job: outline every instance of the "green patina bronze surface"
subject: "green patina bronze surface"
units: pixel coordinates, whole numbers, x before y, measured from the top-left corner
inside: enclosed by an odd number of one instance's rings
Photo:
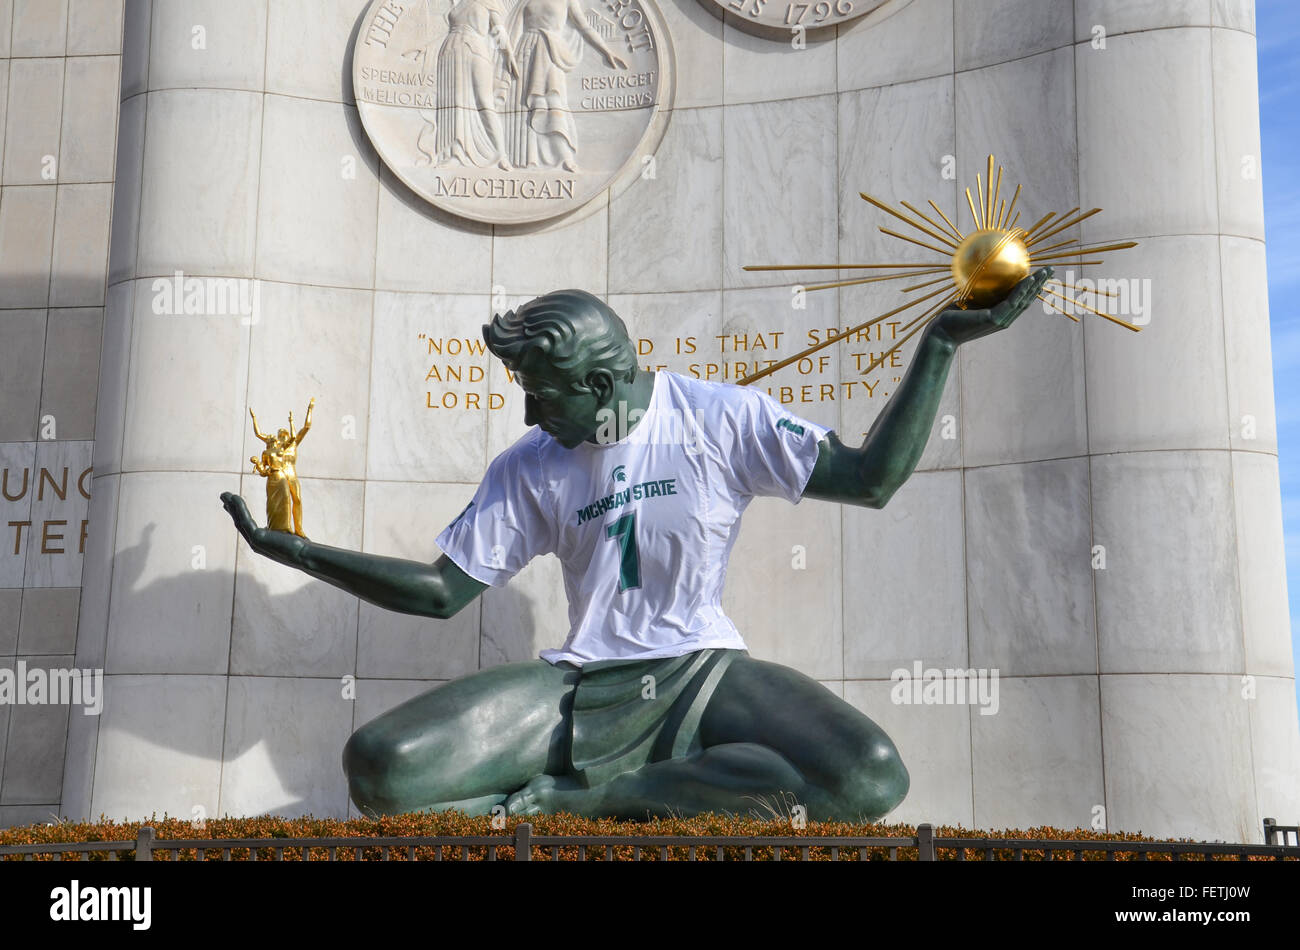
[[[502,806],[512,814],[568,812],[593,817],[638,818],[711,812],[788,814],[799,804],[809,820],[870,820],[883,816],[905,798],[910,778],[891,740],[874,722],[815,681],[791,669],[732,650],[708,650],[664,660],[553,665],[539,659],[489,668],[427,691],[358,729],[344,748],[343,763],[353,800],[367,815],[456,808],[480,815]],[[860,447],[845,446],[832,431],[822,442],[804,497],[874,508],[883,507],[914,470],[928,441],[956,347],[1009,326],[1033,301],[1051,269],[1044,269],[1023,280],[1004,301],[987,310],[946,310],[925,330],[911,366]],[[487,588],[444,556],[429,564],[344,550],[255,525],[241,496],[226,492],[220,497],[243,537],[256,552],[390,610],[443,619],[453,616]],[[630,340],[622,353],[584,352],[574,366],[554,367],[536,350],[526,350],[513,365],[526,394],[525,422],[541,426],[567,448],[595,439],[601,410],[620,404],[644,411],[653,390],[653,373],[635,370],[627,380],[609,366],[635,357]],[[656,684],[652,703],[642,693],[647,676]]]

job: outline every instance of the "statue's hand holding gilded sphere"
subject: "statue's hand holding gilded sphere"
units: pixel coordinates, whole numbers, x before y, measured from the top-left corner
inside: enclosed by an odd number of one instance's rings
[[[1003,300],[986,309],[952,309],[944,311],[934,321],[934,332],[957,346],[1006,328],[1027,309],[1040,293],[1043,285],[1053,274],[1052,267],[1044,267],[1021,280]]]

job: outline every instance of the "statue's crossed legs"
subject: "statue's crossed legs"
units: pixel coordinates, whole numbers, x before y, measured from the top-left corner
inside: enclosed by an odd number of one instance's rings
[[[794,804],[805,806],[808,820],[870,820],[882,817],[904,799],[910,779],[892,742],[880,727],[815,681],[797,671],[739,653],[724,671],[704,706],[694,750],[680,757],[651,762],[590,787],[572,772],[570,752],[574,691],[581,676],[574,668],[535,660],[494,667],[444,684],[409,701],[357,730],[346,745],[342,759],[353,799],[362,811],[371,815],[457,808],[472,814],[488,814],[499,804],[510,814],[568,813],[634,819],[716,813],[772,815],[792,813]]]

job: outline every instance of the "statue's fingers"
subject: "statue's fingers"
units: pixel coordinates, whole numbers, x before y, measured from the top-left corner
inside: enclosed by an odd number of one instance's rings
[[[1001,328],[1005,329],[1027,309],[1029,304],[1039,291],[1040,285],[1036,279],[1036,275],[1030,275],[1020,281],[1012,292],[994,314],[994,322]]]
[[[1036,294],[1041,287],[1044,279],[1041,270],[1033,273],[1025,277],[1017,286],[1016,291],[1016,295],[1018,299],[1023,300],[1032,294]]]
[[[240,505],[233,501],[226,504],[226,509],[233,521],[236,527],[242,529],[242,514],[240,509]]]
[[[235,527],[243,533],[239,508],[240,504],[238,497],[229,493],[223,493],[221,497],[224,508],[231,517]]]
[[[1016,311],[1021,312],[1028,308],[1029,304],[1037,295],[1040,291],[1041,287],[1041,282],[1031,279],[1027,284],[1019,289]]]
[[[1042,287],[1050,275],[1050,269],[1042,268],[1023,279],[1018,285],[1014,296],[1017,311],[1022,311],[1028,307],[1032,301],[1041,291]]]
[[[222,494],[223,504],[232,517],[236,525],[242,532],[248,527],[252,526],[252,518],[245,502],[240,495],[228,492]]]
[[[1028,308],[1034,299],[1040,295],[1045,285],[1052,275],[1053,271],[1050,267],[1045,267],[1036,272],[1031,276],[1033,280],[1032,284],[1025,292],[1024,307]]]

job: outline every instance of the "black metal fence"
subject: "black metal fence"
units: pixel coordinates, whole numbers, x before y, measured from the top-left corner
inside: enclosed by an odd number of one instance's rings
[[[1300,846],[1300,825],[1278,825],[1274,819],[1266,817],[1263,821],[1265,841],[1266,844],[1274,844],[1294,846]]]
[[[343,837],[239,839],[156,839],[153,827],[141,827],[135,840],[48,843],[0,846],[0,860],[107,860],[332,861],[661,860],[712,861],[821,860],[956,861],[1163,860],[1180,861],[1249,859],[1300,860],[1300,844],[1295,843],[1300,827],[1279,825],[1267,818],[1264,823],[1266,845],[1224,843],[972,838],[937,837],[931,824],[920,824],[914,837],[724,836],[624,836],[536,835],[531,824],[522,823],[511,832],[494,835],[425,837]]]

